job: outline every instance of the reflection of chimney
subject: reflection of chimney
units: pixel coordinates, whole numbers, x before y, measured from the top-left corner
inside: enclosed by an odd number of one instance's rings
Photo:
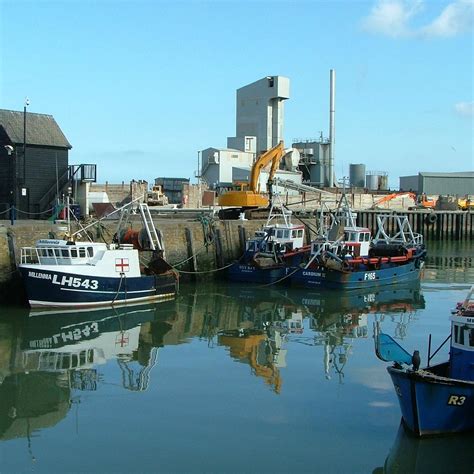
[[[335,132],[335,125],[334,121],[335,115],[335,72],[332,68],[330,71],[330,110],[329,133],[329,138],[330,142],[329,151],[329,186],[332,187],[334,186],[334,154]]]

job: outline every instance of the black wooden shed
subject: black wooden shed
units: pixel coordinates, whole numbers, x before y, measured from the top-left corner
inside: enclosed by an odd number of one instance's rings
[[[49,115],[0,109],[0,212],[15,204],[19,212],[18,218],[23,218],[36,216],[50,208],[56,194],[57,188],[61,189],[68,181],[68,152],[72,147],[53,117]]]

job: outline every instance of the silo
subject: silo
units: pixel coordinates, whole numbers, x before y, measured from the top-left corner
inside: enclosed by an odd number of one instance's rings
[[[350,180],[350,187],[356,187],[365,188],[365,176],[366,168],[364,164],[350,164],[349,170]]]
[[[379,188],[379,175],[375,174],[367,174],[366,179],[366,187],[370,190],[378,190]]]
[[[388,190],[388,174],[386,173],[384,173],[380,175],[379,184],[379,189],[382,190]]]

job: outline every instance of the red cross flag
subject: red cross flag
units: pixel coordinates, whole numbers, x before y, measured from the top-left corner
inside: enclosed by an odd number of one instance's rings
[[[129,259],[127,258],[118,258],[116,259],[115,260],[115,271],[118,272],[122,273],[124,272],[128,272],[130,268],[129,263]]]

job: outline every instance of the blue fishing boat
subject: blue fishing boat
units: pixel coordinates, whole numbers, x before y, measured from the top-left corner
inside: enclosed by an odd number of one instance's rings
[[[432,355],[428,353],[428,366],[420,370],[420,359],[418,350],[411,355],[389,336],[376,330],[376,356],[385,361],[393,361],[394,365],[387,369],[391,377],[397,394],[405,425],[417,436],[464,432],[474,430],[474,285],[464,301],[458,304],[451,317],[451,334],[444,342],[450,341],[449,361],[429,367],[429,362],[439,349]]]
[[[278,210],[275,205],[278,201],[278,195],[274,195],[275,199],[272,204],[267,221],[263,229],[257,231],[254,236],[246,241],[244,253],[240,259],[232,264],[227,270],[227,278],[232,281],[266,284],[272,284],[285,279],[288,271],[301,263],[308,258],[310,247],[305,244],[305,229],[303,224],[295,224],[291,222],[291,212],[281,204]]]
[[[320,225],[321,232],[311,245],[311,255],[307,263],[301,268],[290,270],[289,278],[292,286],[314,289],[367,289],[383,285],[404,283],[418,280],[426,253],[422,236],[413,232],[407,217],[394,214],[381,214],[377,216],[377,235],[372,239],[369,228],[356,226],[354,214],[343,196],[329,226]],[[390,235],[387,229],[393,229]]]

